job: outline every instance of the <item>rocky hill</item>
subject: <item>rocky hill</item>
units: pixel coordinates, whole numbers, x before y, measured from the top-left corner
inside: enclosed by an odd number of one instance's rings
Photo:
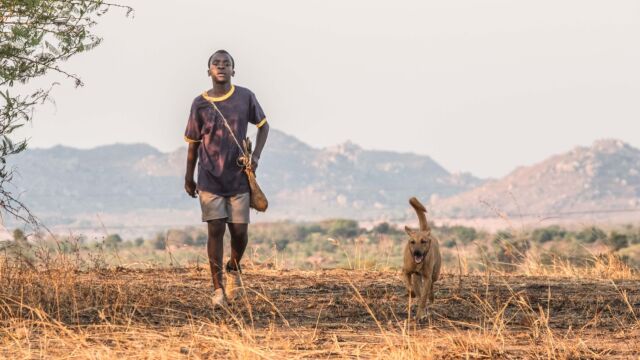
[[[588,212],[605,212],[634,209],[640,207],[640,150],[617,140],[599,140],[589,147],[578,147],[569,152],[554,156],[532,166],[520,167],[502,179],[488,182],[472,190],[431,203],[436,214],[467,218],[474,217],[492,217],[500,213],[512,216],[551,216],[555,214]]]
[[[349,142],[331,148],[317,149],[277,130],[272,130],[258,172],[258,180],[270,199],[270,211],[258,218],[264,220],[284,219],[307,220],[331,217],[345,217],[357,219],[372,219],[402,217],[407,213],[406,200],[414,195],[427,199],[431,196],[447,197],[471,189],[483,181],[468,174],[451,174],[428,156],[384,151],[369,151]],[[197,223],[198,203],[186,196],[183,189],[186,147],[170,153],[163,153],[146,144],[115,144],[87,150],[58,146],[47,149],[30,149],[11,159],[16,171],[15,182],[23,199],[48,225],[65,224],[93,224],[97,214],[103,217],[120,217],[120,222],[148,223],[149,216],[173,223],[186,217]]]

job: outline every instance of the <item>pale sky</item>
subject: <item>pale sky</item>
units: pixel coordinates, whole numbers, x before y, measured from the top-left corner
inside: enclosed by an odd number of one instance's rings
[[[135,8],[135,17],[127,18],[117,10],[104,17],[95,31],[104,38],[102,46],[69,60],[63,68],[81,76],[86,87],[75,89],[71,81],[65,81],[52,92],[56,104],[38,108],[35,121],[22,133],[30,137],[32,147],[48,147],[58,144],[84,148],[113,143],[145,142],[166,152],[184,145],[182,138],[192,99],[212,84],[206,73],[206,60],[215,49],[225,48],[236,58],[236,84],[254,90],[272,126],[318,148],[350,140],[367,149],[384,149],[429,155],[450,171],[467,171],[482,177],[501,177],[520,165],[531,164],[579,145],[588,145],[599,138],[617,138],[640,148],[640,1],[531,1],[415,1],[333,0],[223,1],[199,0],[180,1],[122,0]]]

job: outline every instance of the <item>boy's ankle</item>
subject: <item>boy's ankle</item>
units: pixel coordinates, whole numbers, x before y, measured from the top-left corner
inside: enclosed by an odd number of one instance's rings
[[[236,271],[240,273],[242,273],[242,271],[240,265],[236,263],[234,267],[231,261],[228,261],[226,265],[226,272],[229,272]]]

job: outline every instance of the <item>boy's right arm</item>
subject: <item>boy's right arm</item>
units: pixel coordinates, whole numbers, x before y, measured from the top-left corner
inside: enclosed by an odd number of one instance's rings
[[[198,156],[198,150],[201,143],[199,142],[190,142],[189,144],[187,158],[187,164],[185,180],[185,190],[189,196],[195,198],[197,195],[196,183],[194,179],[194,174]]]

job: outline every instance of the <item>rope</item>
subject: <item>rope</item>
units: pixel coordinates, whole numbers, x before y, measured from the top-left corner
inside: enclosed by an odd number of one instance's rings
[[[251,171],[252,164],[251,155],[250,149],[249,151],[245,141],[245,147],[241,146],[233,131],[228,122],[222,113],[214,102],[210,100],[210,102],[214,108],[221,117],[224,125],[231,135],[234,141],[238,147],[242,155],[237,159],[237,165],[242,168],[243,167]]]
[[[240,144],[228,122],[215,103],[215,102],[211,101],[210,103],[212,104],[214,108],[221,117],[225,126],[230,133],[234,141],[238,147],[240,151],[243,156],[247,156],[244,149]]]

